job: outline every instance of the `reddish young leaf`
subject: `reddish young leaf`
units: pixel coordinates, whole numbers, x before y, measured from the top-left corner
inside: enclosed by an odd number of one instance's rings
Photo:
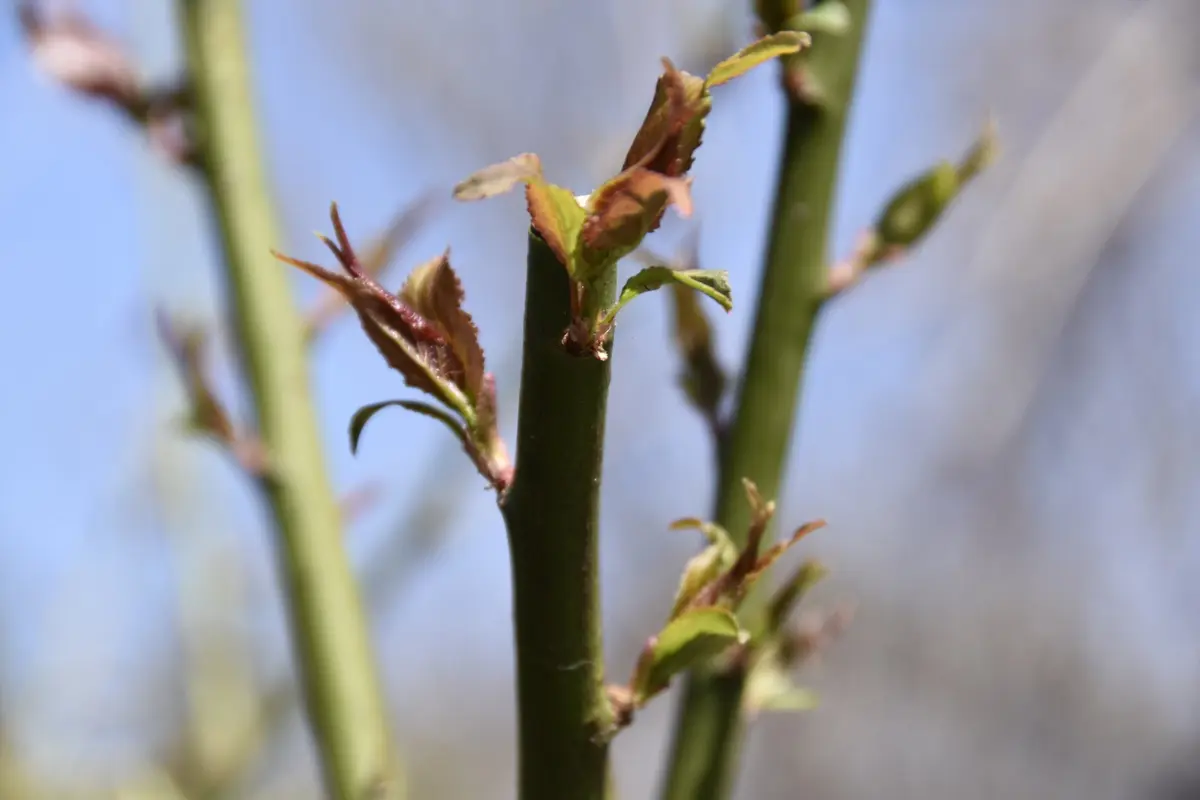
[[[337,274],[312,263],[275,253],[276,258],[299,268],[340,292],[354,309],[366,334],[390,365],[404,376],[408,384],[437,398],[469,420],[474,416],[459,382],[465,371],[455,352],[437,326],[385,289],[363,269],[351,245],[334,204],[330,210],[338,242],[321,237],[348,275]]]
[[[461,374],[453,375],[454,382],[461,387],[473,404],[478,402],[484,378],[484,355],[478,341],[478,330],[471,318],[462,308],[464,294],[460,281],[449,264],[449,249],[440,256],[416,268],[410,275],[400,293],[400,300],[436,327],[454,355],[453,369],[461,369]]]
[[[589,203],[590,213],[582,228],[582,242],[590,249],[603,252],[616,251],[622,255],[632,252],[657,224],[668,205],[675,205],[681,217],[688,217],[692,210],[689,179],[675,178],[641,167],[633,167],[607,182],[591,196]]]
[[[680,176],[690,170],[695,149],[699,146],[703,125],[703,118],[711,108],[711,101],[707,94],[704,80],[676,69],[669,59],[663,58],[664,73],[657,82],[654,98],[628,152],[622,169],[627,170],[635,166],[641,166],[669,176]]]

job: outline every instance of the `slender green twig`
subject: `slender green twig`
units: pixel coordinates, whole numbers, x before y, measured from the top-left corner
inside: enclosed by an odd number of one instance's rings
[[[303,322],[293,303],[286,273],[269,255],[278,242],[257,136],[242,20],[238,0],[181,0],[188,64],[193,84],[200,168],[206,182],[224,253],[225,277],[242,364],[250,385],[269,465],[260,480],[274,516],[282,581],[286,592],[293,645],[329,794],[338,800],[397,796],[401,791],[396,781],[388,727],[372,652],[356,586],[342,544],[338,506],[327,477],[319,441],[316,416],[309,397]]]
[[[511,546],[519,726],[519,796],[521,800],[603,800],[607,796],[607,736],[613,724],[611,708],[604,693],[598,555],[600,482],[610,362],[569,354],[561,341],[572,320],[567,272],[543,240],[531,232],[528,257],[523,362],[519,406],[517,459],[514,480],[501,503]],[[614,300],[616,267],[596,299],[606,306]]]
[[[790,443],[811,332],[826,293],[828,259],[827,244],[846,118],[851,104],[861,39],[869,9],[869,0],[847,0],[852,29],[841,34],[814,33],[812,49],[802,55],[803,67],[785,66],[789,90],[785,138],[769,241],[755,321],[733,421],[719,466],[715,518],[740,544],[749,526],[751,512],[741,483],[749,477],[769,499],[778,496]],[[745,675],[735,670],[698,672],[689,677],[677,718],[671,756],[662,796],[666,800],[717,800],[730,794],[742,734],[741,709]],[[742,608],[752,612],[756,605],[751,597]]]

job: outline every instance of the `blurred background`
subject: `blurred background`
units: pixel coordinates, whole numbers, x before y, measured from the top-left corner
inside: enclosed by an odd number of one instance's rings
[[[855,604],[852,627],[800,675],[823,699],[816,712],[761,719],[750,734],[738,797],[822,800],[1011,798],[1200,799],[1200,416],[1200,284],[1194,269],[1200,246],[1200,7],[1196,0],[909,0],[875,3],[845,157],[834,244],[843,253],[899,183],[943,157],[958,157],[994,110],[1005,152],[917,251],[830,306],[817,332],[781,516],[784,526],[823,516],[831,525],[803,546],[833,569],[815,604]],[[127,120],[50,82],[33,67],[14,15],[0,16],[0,275],[0,798],[318,798],[314,753],[297,709],[266,515],[244,478],[212,444],[180,434],[183,389],[155,331],[153,309],[168,308],[213,330],[220,388],[244,412],[228,349],[214,245],[196,180],[165,161]],[[248,2],[264,136],[289,254],[319,260],[329,201],[337,199],[353,238],[371,237],[424,192],[436,197],[428,221],[397,256],[389,284],[449,244],[499,384],[506,438],[513,439],[525,233],[524,205],[516,197],[457,208],[444,200],[455,180],[518,152],[537,151],[551,179],[583,194],[616,169],[650,99],[661,55],[698,74],[751,38],[749,3],[730,0],[347,2]],[[347,316],[314,343],[313,375],[330,467],[340,492],[375,491],[345,533],[364,588],[413,798],[512,798],[514,724],[507,548],[493,498],[444,429],[417,415],[381,414],[355,459],[346,448],[345,423],[359,405],[408,393]],[[611,397],[603,560],[609,669],[622,676],[667,608],[693,539],[665,529],[672,518],[708,514],[714,476],[704,427],[678,391],[665,294],[624,311]],[[781,100],[770,68],[720,89],[695,171],[696,218],[668,223],[650,245],[669,254],[697,228],[703,267],[731,270],[736,310],[714,321],[723,362],[735,368],[749,330],[781,129]],[[147,75],[169,79],[181,66],[172,4],[142,0],[77,0],[72,5],[127,45]],[[621,797],[653,797],[675,700],[660,698],[614,746]],[[315,303],[315,282],[298,279],[298,298]]]

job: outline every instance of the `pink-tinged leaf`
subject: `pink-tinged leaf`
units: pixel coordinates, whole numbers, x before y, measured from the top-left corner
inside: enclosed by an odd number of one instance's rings
[[[455,199],[462,201],[474,201],[488,198],[511,191],[517,186],[542,176],[540,160],[536,154],[525,153],[513,157],[503,162],[486,167],[476,172],[455,186],[453,192]]]
[[[752,481],[743,478],[743,483],[752,512],[752,517],[745,544],[732,565],[696,595],[692,601],[692,606],[707,606],[726,605],[735,609],[745,595],[747,578],[757,565],[760,546],[767,527],[774,514],[775,506],[774,501],[764,501]]]
[[[32,52],[33,61],[39,70],[56,81],[76,91],[95,97],[109,100],[133,113],[139,113],[144,104],[136,70],[131,60],[121,47],[82,16],[72,13],[61,13],[51,20],[38,7],[39,3],[28,1],[18,4],[19,19]]]
[[[414,401],[398,400],[387,400],[363,406],[355,412],[350,421],[348,428],[351,452],[356,455],[362,433],[368,421],[377,413],[384,408],[391,406],[401,407],[436,419],[450,428],[465,446],[469,445],[468,435],[460,422],[448,413],[430,405]]]
[[[687,217],[691,212],[690,179],[675,178],[640,167],[633,167],[609,181],[592,194],[589,201],[590,213],[581,230],[581,242],[592,251],[608,254],[608,259],[616,258],[633,251],[647,234],[657,226],[666,208],[675,204],[680,216]]]
[[[676,69],[670,60],[663,58],[664,72],[658,81],[653,100],[628,152],[622,170],[639,166],[673,177],[685,175],[690,169],[695,149],[699,146],[705,117],[711,108],[711,102],[702,79]]]
[[[526,153],[480,170],[456,186],[453,193],[456,199],[467,201],[483,199],[507,192],[522,184],[526,185],[526,201],[532,227],[546,242],[571,275],[575,275],[574,251],[586,213],[571,191],[545,181],[539,159],[535,154]]]
[[[464,392],[473,405],[477,404],[482,390],[485,369],[484,354],[478,340],[478,330],[470,316],[462,308],[464,293],[461,283],[451,267],[448,251],[413,270],[400,293],[400,300],[437,328],[441,338],[447,342],[456,363],[447,367],[455,373],[449,376]]]

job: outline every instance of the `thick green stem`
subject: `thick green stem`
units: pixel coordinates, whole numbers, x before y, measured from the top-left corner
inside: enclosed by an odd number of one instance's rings
[[[814,33],[812,49],[802,56],[810,87],[820,92],[819,105],[797,92],[789,93],[784,146],[756,318],[732,425],[721,458],[714,518],[741,544],[752,516],[741,482],[744,476],[754,481],[765,498],[778,497],[791,440],[811,333],[825,294],[828,262],[827,245],[846,119],[851,103],[861,41],[870,0],[845,0],[853,20],[852,30],[840,36]],[[718,800],[730,794],[742,735],[741,714],[744,674],[698,671],[688,678],[676,723],[671,757],[662,796],[666,800]],[[761,603],[752,595],[743,608],[753,617]]]
[[[293,646],[329,795],[340,800],[399,796],[391,744],[370,641],[357,590],[342,544],[339,509],[325,470],[314,409],[310,400],[304,327],[293,302],[285,270],[269,255],[278,239],[258,142],[242,21],[238,0],[181,0],[187,55],[194,92],[199,158],[224,251],[225,278],[242,365],[252,390],[260,434],[269,459],[262,485],[274,517],[280,566],[287,602]]]
[[[599,502],[606,408],[610,371],[608,362],[569,354],[561,341],[571,321],[567,272],[543,240],[531,233],[527,269],[523,364],[520,390],[517,457],[514,481],[501,504],[509,536],[512,570],[519,728],[519,800],[605,800],[607,780],[607,737],[613,724],[612,712],[604,691],[598,554]],[[597,298],[611,304],[615,290],[615,268]]]

